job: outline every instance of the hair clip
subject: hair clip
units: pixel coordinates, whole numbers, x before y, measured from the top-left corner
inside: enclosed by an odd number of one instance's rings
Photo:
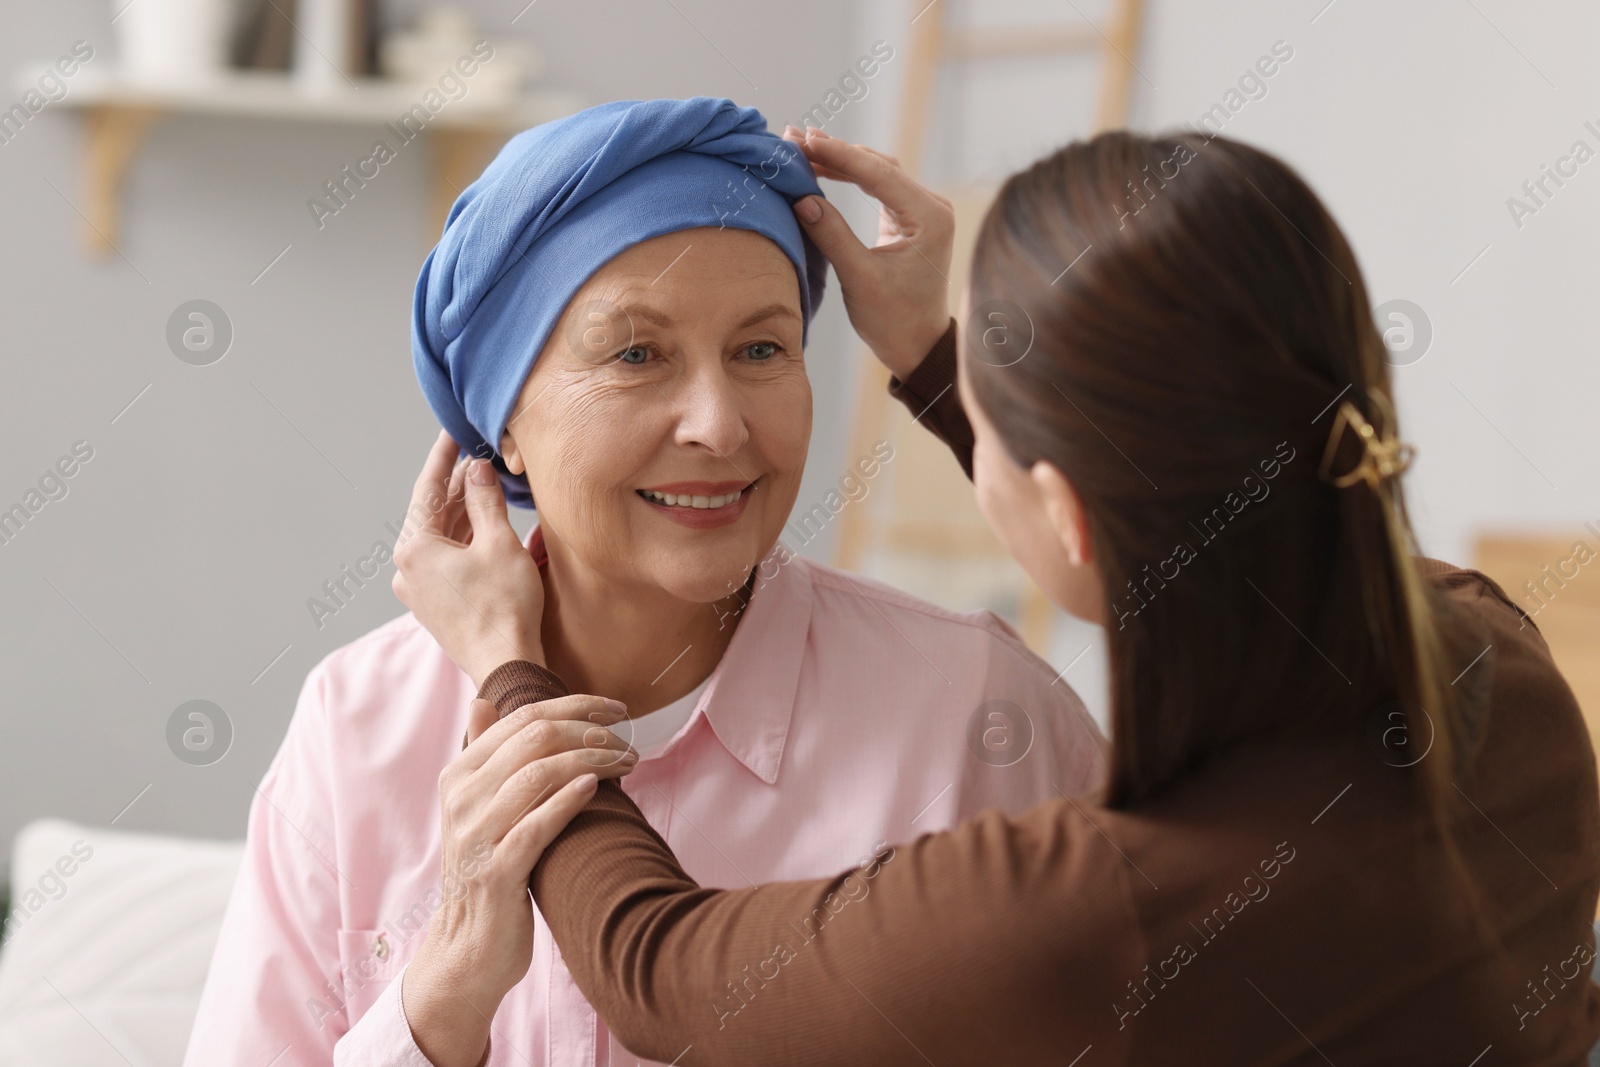
[[[1382,438],[1351,401],[1346,400],[1340,406],[1331,430],[1319,471],[1319,477],[1336,488],[1344,488],[1364,479],[1375,491],[1382,482],[1406,470],[1415,456],[1415,447],[1396,438],[1392,431]],[[1348,472],[1337,476],[1332,475],[1332,466],[1346,426],[1353,428],[1360,437],[1364,452],[1361,461]]]

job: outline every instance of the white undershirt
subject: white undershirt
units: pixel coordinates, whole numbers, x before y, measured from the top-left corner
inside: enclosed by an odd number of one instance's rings
[[[652,754],[675,736],[692,716],[709,681],[709,677],[689,693],[668,705],[612,727],[613,732],[627,741],[636,749],[642,758]]]

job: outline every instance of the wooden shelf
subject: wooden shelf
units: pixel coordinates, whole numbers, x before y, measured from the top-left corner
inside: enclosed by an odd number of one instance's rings
[[[119,236],[121,193],[125,175],[153,123],[166,116],[187,114],[361,125],[398,124],[435,86],[372,78],[354,79],[354,84],[309,88],[283,72],[229,71],[201,81],[167,84],[129,82],[109,72],[82,70],[71,80],[69,96],[50,107],[79,110],[85,114],[84,199],[82,237],[86,252],[102,258],[111,253]],[[433,148],[435,171],[431,210],[438,230],[459,192],[479,174],[506,135],[574,112],[585,105],[576,93],[547,90],[511,95],[493,93],[464,79],[467,93],[428,116],[424,129]],[[35,87],[46,66],[42,64],[19,72],[14,84],[20,92]]]

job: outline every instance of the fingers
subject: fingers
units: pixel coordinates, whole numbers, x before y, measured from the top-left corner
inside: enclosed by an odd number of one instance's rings
[[[569,753],[577,756],[584,769],[599,772],[605,769],[627,765],[630,756],[637,757],[626,741],[601,723],[569,720],[535,719],[507,737],[485,763],[479,773],[487,788],[501,789],[521,777],[525,780],[540,773],[538,767],[547,761]]]
[[[850,182],[881,202],[877,248],[903,249],[908,243],[932,264],[953,235],[954,215],[949,201],[913,181],[894,157],[868,147],[834,139],[812,127],[802,135],[790,125],[783,136],[801,147],[819,176]],[[798,222],[838,272],[842,290],[870,300],[875,280],[882,281],[872,251],[855,235],[839,210],[823,197],[805,197],[794,206]],[[923,245],[935,250],[931,260]]]
[[[837,207],[823,197],[813,195],[804,198],[796,204],[795,214],[801,225],[839,275],[841,287],[854,290],[855,283],[871,269],[871,252],[856,235]],[[814,222],[807,219],[807,205],[816,205],[821,214]]]
[[[584,774],[574,779],[543,803],[536,806],[508,830],[495,849],[497,861],[506,863],[516,870],[530,873],[549,844],[560,834],[594,794],[599,780],[592,774]]]
[[[582,751],[569,751],[535,761],[508,779],[482,811],[481,820],[473,828],[473,832],[489,840],[497,840],[510,833],[516,824],[575,780],[587,776],[603,779],[621,778],[632,770],[637,760],[621,760],[602,766],[593,766]]]
[[[441,430],[430,450],[414,487],[402,532],[402,538],[424,529],[442,531],[442,503],[448,493],[449,481],[459,449],[446,430]]]
[[[860,145],[829,137],[818,130],[801,144],[815,169],[820,165],[840,176],[837,180],[849,181],[896,213],[905,217],[922,219],[930,205],[941,202],[940,198],[914,180],[892,157]]]
[[[793,143],[803,151],[812,167],[813,172],[819,177],[842,182],[849,182],[853,180],[850,176],[830,166],[819,158],[812,150],[813,146],[823,144],[833,138],[814,127],[809,131],[800,131],[791,125],[785,128],[784,139]],[[862,144],[854,147],[877,156],[896,167],[900,166],[898,159],[869,146]]]
[[[590,725],[612,726],[626,717],[626,707],[619,702],[588,694],[572,694],[564,697],[520,706],[485,729],[454,762],[459,764],[462,771],[471,772],[483,767],[501,747],[507,739],[537,720],[568,720]],[[489,702],[475,700],[474,705],[482,703],[493,709]]]
[[[849,180],[842,174],[833,170],[812,157],[811,153],[807,150],[806,133],[791,125],[787,125],[782,135],[783,139],[796,145],[805,153],[814,173],[819,177],[840,181]]]
[[[471,544],[471,526],[466,513],[466,473],[470,463],[465,460],[457,460],[448,481],[445,499],[439,509],[440,513],[439,530],[446,538],[461,544]]]
[[[528,717],[521,720],[523,724],[535,718],[558,720],[582,721],[604,725],[612,725],[626,717],[626,705],[619,701],[591,694],[577,693],[519,706],[504,717],[508,719],[523,713]]]
[[[841,182],[848,182],[849,178],[843,174],[826,167],[813,162],[813,171],[819,177]]]
[[[499,721],[498,711],[490,701],[475,698],[471,701],[466,736],[468,745],[479,738]]]
[[[487,460],[475,459],[466,464],[466,507],[472,530],[473,543],[510,547],[522,552],[522,545],[509,521],[506,502],[500,480],[493,466]]]
[[[454,463],[447,485],[447,499],[452,502],[463,498],[466,472],[470,464],[468,461],[458,460]]]

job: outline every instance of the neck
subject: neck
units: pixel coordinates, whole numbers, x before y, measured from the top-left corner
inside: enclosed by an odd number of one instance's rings
[[[711,604],[683,600],[655,586],[631,584],[624,586],[597,573],[557,547],[544,571],[545,593],[542,640],[549,667],[565,681],[571,691],[595,694],[624,702],[631,718],[655,711],[689,693],[710,675],[724,654],[736,628],[747,592]]]

